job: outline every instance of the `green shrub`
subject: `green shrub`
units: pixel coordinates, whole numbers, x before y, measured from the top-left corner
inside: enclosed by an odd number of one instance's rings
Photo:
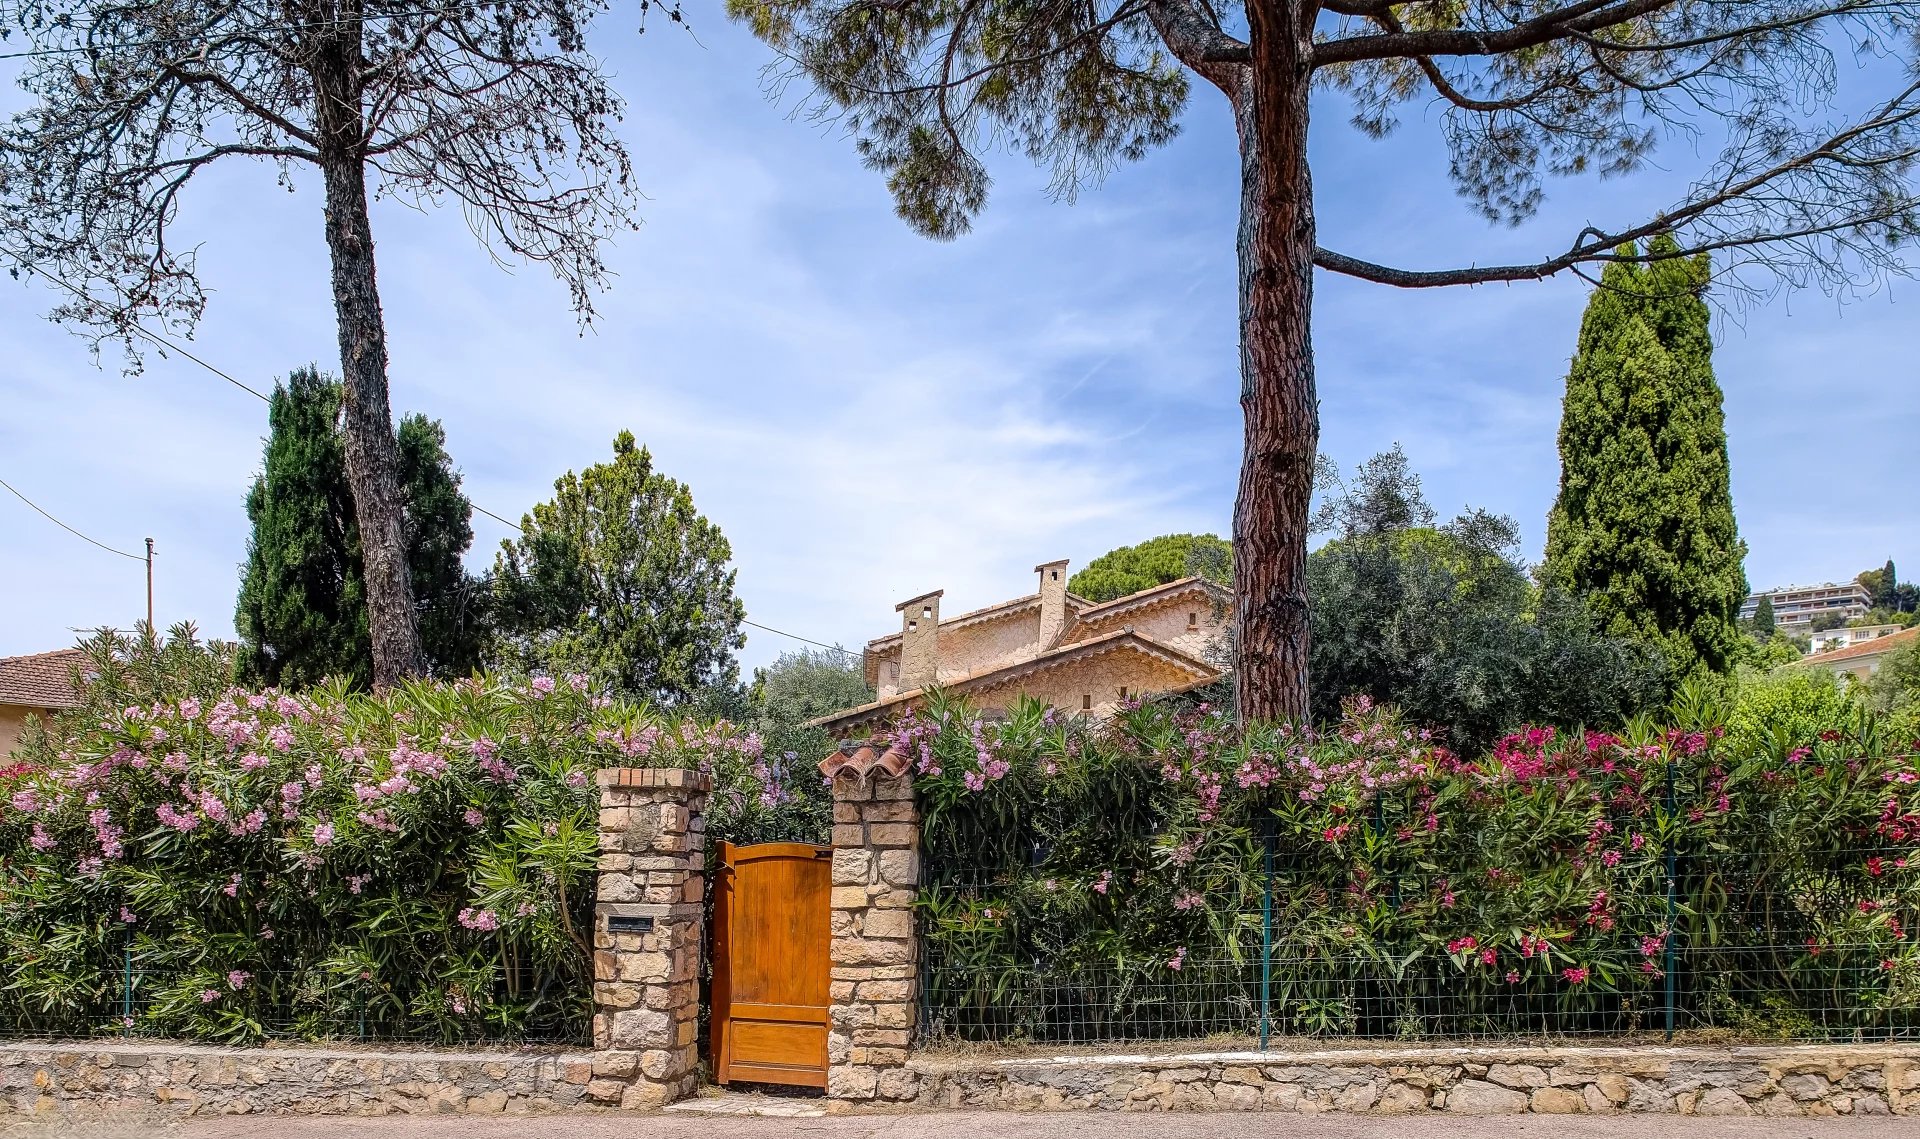
[[[1264,1009],[1273,1032],[1386,1036],[1640,1031],[1662,1026],[1670,969],[1679,1025],[1750,1025],[1777,1004],[1822,1035],[1894,1031],[1920,1024],[1920,964],[1905,933],[1920,916],[1920,865],[1908,865],[1920,827],[1913,760],[1884,752],[1874,731],[1815,730],[1784,749],[1736,745],[1713,720],[1714,701],[1697,696],[1672,729],[1641,725],[1622,736],[1531,728],[1510,734],[1480,758],[1463,761],[1388,711],[1354,700],[1339,723],[1316,735],[1262,724],[1243,732],[1216,710],[1148,702],[1099,725],[1028,704],[994,725],[947,701],[897,728],[893,741],[915,757],[924,809],[929,1020],[936,1034],[1065,1040],[1255,1032]],[[1260,1001],[1261,963],[1271,941],[1267,1002]],[[1669,849],[1677,876],[1671,911],[1666,888]]]
[[[596,768],[615,765],[699,767],[714,774],[716,831],[782,808],[782,795],[767,788],[757,738],[722,724],[669,723],[643,708],[594,695],[581,677],[409,684],[381,694],[204,691],[227,649],[178,636],[162,647],[107,637],[96,640],[87,707],[35,736],[0,790],[0,949],[11,968],[0,990],[0,1025],[12,1032],[89,1033],[106,1029],[238,1042],[265,1036],[582,1037],[589,1014],[591,909],[597,853]],[[103,698],[137,692],[148,698],[103,710]]]

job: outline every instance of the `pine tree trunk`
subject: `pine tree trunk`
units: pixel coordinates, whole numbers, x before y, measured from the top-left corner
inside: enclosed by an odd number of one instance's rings
[[[384,324],[378,294],[365,180],[365,148],[358,21],[342,19],[342,34],[317,53],[313,69],[321,162],[326,198],[326,236],[330,254],[344,393],[344,450],[362,548],[375,688],[385,688],[425,672],[409,577],[398,448],[390,411]]]
[[[1319,429],[1310,330],[1315,226],[1307,151],[1313,5],[1278,1],[1248,5],[1251,54],[1250,97],[1239,102],[1237,118],[1243,161],[1242,213],[1238,240],[1244,452],[1234,522],[1238,710],[1242,719],[1304,721],[1308,714],[1309,627],[1306,576],[1306,540]]]

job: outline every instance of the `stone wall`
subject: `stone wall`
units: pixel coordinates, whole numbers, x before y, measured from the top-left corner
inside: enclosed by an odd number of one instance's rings
[[[704,808],[711,777],[689,770],[621,768],[597,772],[600,789],[599,867],[594,936],[594,1077],[586,1092],[594,1101],[628,1107],[654,1107],[691,1094],[698,1088],[699,978],[704,936]]]
[[[918,1055],[900,1079],[911,1082],[912,1101],[923,1107],[1034,1110],[1183,1111],[1220,1110],[1402,1114],[1435,1111],[1472,1115],[1662,1113],[1720,1116],[1920,1115],[1920,1046],[1821,1046],[1405,1049],[980,1060]]]
[[[911,774],[889,774],[867,747],[857,753],[865,762],[837,769],[832,778],[834,813],[831,907],[831,960],[828,1095],[838,1100],[910,1099],[912,1084],[905,1073],[919,990],[913,903],[919,876],[919,825]]]
[[[589,1054],[492,1051],[388,1051],[361,1049],[245,1048],[108,1042],[0,1045],[0,1120],[12,1114],[51,1117],[173,1117],[193,1115],[270,1113],[323,1115],[482,1114],[550,1111],[582,1106],[592,1067]]]

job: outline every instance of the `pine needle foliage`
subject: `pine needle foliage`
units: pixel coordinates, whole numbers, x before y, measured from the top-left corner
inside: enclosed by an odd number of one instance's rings
[[[494,653],[506,665],[532,670],[584,672],[612,691],[665,704],[686,704],[711,686],[737,684],[738,666],[733,653],[746,643],[740,629],[745,609],[734,593],[736,571],[729,567],[731,548],[719,527],[697,512],[689,487],[655,470],[651,454],[624,430],[614,441],[614,458],[556,480],[554,498],[522,518],[520,538],[503,542],[494,564],[494,597],[498,626]]]

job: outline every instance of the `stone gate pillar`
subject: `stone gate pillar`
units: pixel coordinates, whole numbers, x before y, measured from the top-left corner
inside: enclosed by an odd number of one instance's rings
[[[831,782],[834,811],[831,911],[831,968],[828,1096],[848,1100],[908,1100],[916,1094],[915,1079],[905,1066],[915,1024],[918,996],[918,943],[912,907],[919,879],[919,822],[909,757],[882,744],[844,746],[820,765]]]
[[[621,768],[600,771],[599,862],[593,936],[594,995],[592,1079],[586,1091],[594,1101],[626,1107],[655,1107],[693,1093],[697,1085],[698,990],[704,927],[704,806],[712,784],[709,775],[690,770]]]

